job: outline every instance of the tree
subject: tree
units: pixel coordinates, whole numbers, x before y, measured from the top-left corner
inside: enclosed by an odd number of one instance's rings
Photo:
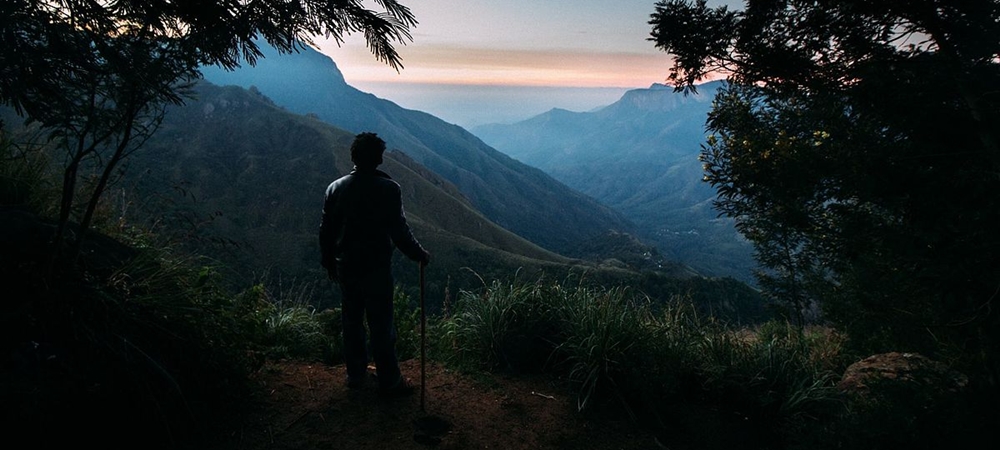
[[[1000,290],[1000,161],[996,134],[1000,129],[1000,4],[994,0],[901,0],[888,2],[815,0],[749,1],[741,11],[707,7],[705,1],[669,0],[656,3],[650,40],[675,58],[669,77],[678,90],[696,89],[695,83],[712,72],[726,73],[729,86],[718,94],[706,124],[712,135],[702,149],[707,181],[718,190],[717,208],[736,220],[738,229],[753,242],[763,270],[757,275],[769,296],[785,300],[796,313],[813,301],[821,305],[823,316],[849,331],[854,342],[867,350],[905,349],[956,358],[997,375],[995,356],[1000,348],[1000,327],[992,305]]]
[[[0,101],[45,129],[56,146],[65,152],[57,243],[61,241],[73,216],[79,219],[79,234],[71,240],[70,260],[74,259],[105,189],[122,170],[122,163],[156,130],[166,105],[182,103],[190,94],[187,88],[199,77],[198,67],[217,64],[232,69],[245,62],[253,65],[262,54],[258,46],[259,38],[283,52],[297,51],[302,45],[312,45],[314,36],[324,36],[340,42],[349,33],[363,33],[374,56],[399,71],[402,61],[393,44],[413,40],[408,30],[417,23],[411,11],[394,0],[378,0],[384,11],[367,10],[360,0],[262,0],[258,1],[214,0],[94,1],[86,0],[6,0],[0,8]],[[76,206],[81,194],[85,200],[82,210]]]

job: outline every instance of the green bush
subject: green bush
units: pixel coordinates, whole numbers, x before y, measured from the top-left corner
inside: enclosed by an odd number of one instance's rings
[[[329,332],[323,319],[312,305],[313,284],[293,284],[289,286],[283,286],[279,282],[276,288],[270,289],[262,284],[257,284],[245,293],[256,307],[252,315],[258,322],[257,330],[260,334],[252,340],[259,344],[266,357],[272,360],[288,358],[315,361],[323,361],[331,359],[336,352],[333,348],[335,335]]]
[[[628,365],[631,369],[628,396],[630,402],[648,412],[662,407],[662,403],[674,400],[689,392],[701,390],[698,367],[701,360],[698,344],[704,332],[704,326],[700,321],[689,298],[676,298],[669,303],[660,307],[647,328],[651,335],[639,341],[628,361]]]
[[[756,425],[759,438],[771,441],[785,441],[808,429],[819,425],[821,419],[830,417],[839,409],[838,396],[835,385],[840,370],[844,368],[839,362],[839,354],[829,351],[838,339],[834,335],[809,333],[786,323],[769,322],[755,330],[730,330],[723,327],[713,327],[702,339],[699,353],[704,358],[701,364],[703,388],[712,402]]]
[[[519,371],[538,371],[544,363],[545,356],[539,356],[538,325],[544,323],[548,314],[543,304],[543,285],[540,281],[531,283],[520,280],[515,277],[510,281],[495,280],[479,292],[464,290],[460,291],[451,316],[441,326],[441,344],[447,351],[449,361],[455,364],[492,370]]]
[[[4,122],[0,119],[0,206],[9,206],[14,205],[36,213],[51,212],[51,205],[57,204],[58,188],[55,184],[51,183],[47,173],[47,168],[49,161],[49,156],[41,150],[41,146],[30,143],[20,144],[15,144],[9,139]]]
[[[599,388],[624,402],[623,386],[628,386],[629,378],[638,375],[633,364],[641,356],[637,350],[653,348],[649,342],[655,335],[656,326],[645,303],[634,297],[625,288],[597,289],[578,286],[570,289],[554,288],[550,300],[559,332],[556,350],[561,363],[567,367],[566,372],[570,380],[579,384],[578,408],[583,410]]]
[[[2,261],[4,285],[15,286],[23,295],[11,299],[0,319],[4,325],[0,379],[0,403],[19,414],[8,423],[12,428],[37,438],[54,429],[83,437],[110,436],[124,441],[142,438],[143,442],[160,442],[168,446],[179,445],[210,428],[220,414],[232,414],[249,392],[249,376],[264,362],[254,343],[255,318],[246,314],[237,298],[218,287],[218,280],[199,260],[170,254],[169,249],[155,247],[127,252],[127,262],[116,267],[95,265],[112,244],[102,241],[77,267],[54,266],[49,273],[42,268],[50,257],[40,253],[37,261]]]
[[[397,332],[397,340],[396,344],[397,358],[402,361],[417,357],[420,353],[420,338],[421,312],[418,304],[410,299],[401,286],[396,286],[394,290],[393,304],[394,310],[394,322]]]
[[[342,363],[344,358],[343,347],[342,320],[342,310],[339,308],[328,308],[315,314],[315,319],[319,322],[321,331],[326,337],[325,345],[322,349],[322,360],[325,364],[332,365]]]
[[[834,387],[837,376],[855,356],[843,353],[845,338],[835,331],[819,327],[802,329],[781,321],[766,322],[754,328],[732,327],[711,317],[700,317],[690,298],[678,297],[664,304],[652,305],[646,296],[625,287],[597,287],[578,282],[522,281],[515,278],[484,283],[481,292],[463,291],[449,313],[437,325],[445,361],[460,367],[495,371],[530,368],[547,370],[570,382],[577,395],[578,409],[587,410],[612,401],[634,419],[661,432],[678,426],[677,421],[691,421],[684,411],[708,414],[722,426],[734,426],[726,432],[744,441],[765,447],[782,446],[813,440],[827,421],[837,417],[843,406]],[[684,423],[695,428],[704,424]]]

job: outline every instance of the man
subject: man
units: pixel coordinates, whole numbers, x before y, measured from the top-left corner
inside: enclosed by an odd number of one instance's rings
[[[332,280],[338,281],[342,295],[342,317],[345,360],[349,388],[363,388],[368,384],[365,321],[366,315],[380,396],[397,397],[412,393],[412,388],[401,375],[395,350],[396,332],[393,320],[393,278],[391,272],[391,255],[397,247],[410,259],[425,265],[429,262],[429,254],[412,235],[402,208],[400,186],[385,173],[376,169],[383,161],[385,142],[374,133],[365,132],[357,135],[351,146],[351,157],[355,167],[349,174],[334,181],[326,190],[320,232],[321,262]]]

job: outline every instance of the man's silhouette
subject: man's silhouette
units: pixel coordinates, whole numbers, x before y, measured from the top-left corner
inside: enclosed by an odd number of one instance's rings
[[[409,258],[425,266],[429,261],[429,255],[411,233],[402,208],[400,186],[385,173],[376,169],[382,162],[386,143],[374,133],[357,134],[350,149],[354,168],[351,173],[336,180],[326,189],[320,232],[322,266],[327,269],[330,279],[338,281],[341,290],[345,362],[349,388],[361,388],[368,384],[367,364],[368,356],[364,321],[367,317],[372,355],[375,363],[380,395],[395,396],[410,394],[412,389],[401,375],[395,350],[396,332],[393,320],[393,278],[391,272],[391,256],[396,246]]]

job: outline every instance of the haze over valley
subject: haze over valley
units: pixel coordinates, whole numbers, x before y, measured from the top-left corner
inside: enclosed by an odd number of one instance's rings
[[[697,93],[683,94],[661,84],[655,84],[648,88],[630,90],[613,104],[586,113],[555,109],[515,124],[496,124],[474,127],[471,131],[490,145],[530,165],[540,168],[569,186],[615,208],[636,224],[639,236],[662,251],[667,258],[685,263],[706,274],[730,276],[749,281],[753,265],[751,245],[735,230],[732,220],[720,218],[712,203],[716,196],[714,188],[704,182],[700,150],[706,138],[704,126],[715,93],[722,83],[717,81],[701,85]]]
[[[204,68],[205,80],[221,85],[231,84],[256,89],[277,104],[299,114],[310,114],[352,132],[375,131],[386,138],[390,148],[396,148],[455,184],[487,216],[504,227],[552,251],[570,255],[587,253],[578,246],[611,230],[634,235],[664,260],[684,264],[707,276],[730,276],[750,283],[752,262],[749,245],[738,236],[729,221],[719,220],[710,204],[715,192],[701,180],[701,167],[697,157],[704,134],[704,121],[717,83],[708,84],[698,96],[685,96],[663,86],[628,91],[613,104],[587,113],[556,109],[515,124],[485,125],[471,129],[482,141],[468,131],[422,112],[409,110],[348,85],[333,60],[307,47],[297,54],[279,54],[270,49],[258,64],[231,71],[210,67]],[[536,167],[553,177],[541,176]]]
[[[159,129],[130,160],[129,169],[116,186],[123,214],[192,250],[218,261],[228,280],[243,286],[260,280],[313,297],[319,306],[336,304],[336,290],[324,288],[316,240],[323,191],[328,183],[351,168],[348,148],[355,132],[372,129],[389,142],[384,169],[403,186],[404,206],[414,231],[435,256],[426,286],[431,309],[459,290],[475,288],[487,280],[516,276],[528,280],[541,276],[552,279],[583,276],[589,282],[607,285],[626,285],[663,301],[684,292],[706,309],[726,314],[736,320],[756,320],[765,313],[759,294],[734,279],[713,279],[687,265],[664,257],[652,246],[636,238],[636,225],[616,210],[530,166],[492,148],[462,128],[422,112],[409,110],[344,84],[333,61],[317,52],[306,51],[291,55],[268,55],[257,67],[219,74],[246,78],[244,88],[214,78],[211,69],[196,87],[192,101],[168,108]],[[394,272],[402,286],[416,287],[416,269],[397,253]]]
[[[630,88],[618,87],[587,87],[475,85],[458,84],[372,82],[348,82],[358,89],[392,101],[405,108],[427,112],[449,123],[453,123],[469,130],[481,125],[516,123],[555,108],[577,111],[588,111],[606,106],[618,100]]]

